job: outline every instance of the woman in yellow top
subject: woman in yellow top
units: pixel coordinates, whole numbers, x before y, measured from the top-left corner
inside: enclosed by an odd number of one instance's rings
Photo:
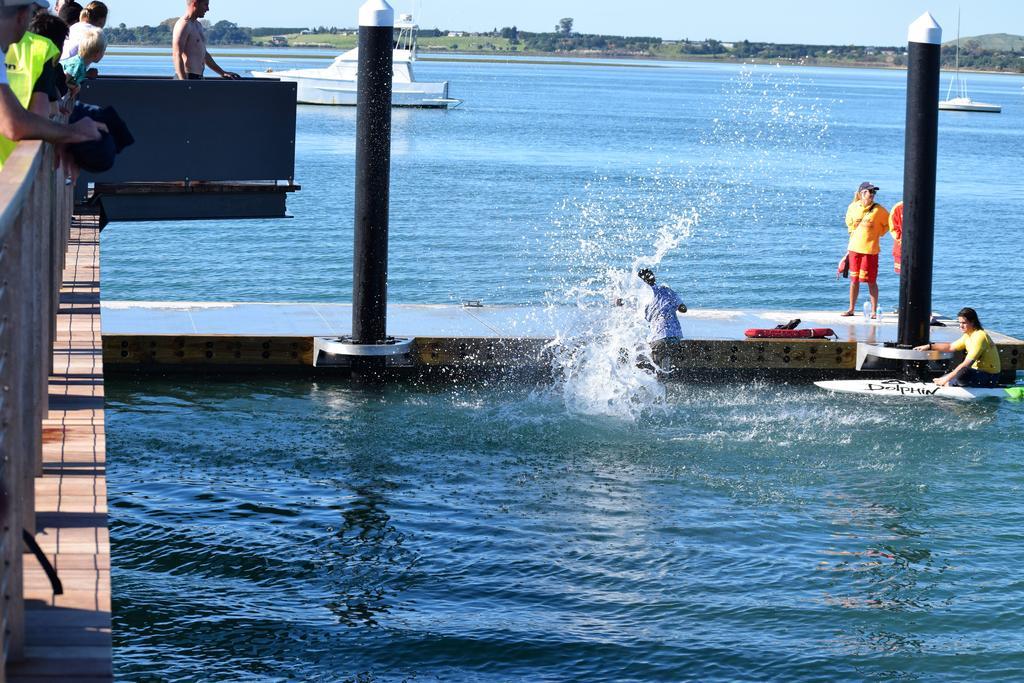
[[[853,201],[848,207],[845,220],[850,235],[848,245],[848,262],[850,274],[849,307],[841,316],[853,316],[861,282],[868,283],[873,318],[877,310],[878,296],[877,277],[880,239],[889,229],[888,223],[889,215],[886,209],[874,201],[879,188],[868,182],[864,182],[860,185]]]
[[[990,387],[1000,386],[999,376],[1001,372],[1001,365],[998,349],[982,326],[974,308],[965,307],[958,312],[958,323],[965,334],[953,343],[942,342],[918,346],[915,350],[966,351],[966,359],[950,372],[934,380],[935,384],[942,386],[948,384],[955,386]]]

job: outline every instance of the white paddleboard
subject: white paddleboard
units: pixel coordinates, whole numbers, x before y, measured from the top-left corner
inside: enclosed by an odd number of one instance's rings
[[[849,380],[819,381],[814,384],[829,391],[881,396],[891,396],[912,399],[944,398],[959,400],[974,400],[986,398],[1012,398],[1012,393],[1006,388],[985,388],[946,386],[940,386],[933,383],[912,382],[896,379],[870,379],[868,380]]]

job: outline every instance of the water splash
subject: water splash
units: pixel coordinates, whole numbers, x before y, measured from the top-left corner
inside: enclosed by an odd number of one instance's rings
[[[647,172],[616,178],[602,175],[584,186],[581,196],[565,200],[544,242],[552,245],[549,255],[565,274],[547,296],[549,306],[574,305],[578,313],[571,328],[561,332],[553,343],[555,371],[564,403],[571,412],[635,420],[645,414],[665,410],[667,398],[648,347],[649,326],[642,312],[653,294],[635,275],[638,268],[651,267],[690,303],[693,292],[710,291],[748,277],[749,263],[721,258],[737,240],[758,240],[757,224],[787,215],[786,204],[793,185],[802,184],[812,192],[801,192],[805,205],[821,179],[790,165],[789,159],[820,151],[827,143],[831,103],[808,96],[809,82],[802,82],[800,76],[775,69],[744,66],[726,87],[723,109],[695,139],[681,159],[666,160]],[[716,272],[701,272],[711,261],[720,265]],[[712,250],[716,258],[703,258]]]
[[[635,420],[645,414],[666,409],[666,392],[649,347],[650,327],[644,316],[644,309],[653,299],[652,290],[635,276],[639,268],[656,269],[667,255],[677,249],[685,239],[691,236],[700,218],[695,212],[685,216],[677,216],[672,224],[661,226],[652,243],[652,252],[632,259],[629,269],[609,267],[567,288],[566,294],[572,297],[580,313],[575,327],[552,342],[554,370],[561,380],[559,388],[567,408],[574,413],[609,416]]]

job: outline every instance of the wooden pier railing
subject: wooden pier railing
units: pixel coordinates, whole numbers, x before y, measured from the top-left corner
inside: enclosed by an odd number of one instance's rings
[[[0,556],[3,560],[0,588],[0,625],[3,641],[0,681],[5,680],[6,663],[23,658],[25,647],[25,620],[23,582],[24,533],[35,535],[35,478],[42,473],[42,425],[48,409],[48,380],[51,369],[64,256],[70,233],[72,190],[62,171],[54,170],[53,147],[39,142],[21,142],[0,170],[0,464],[0,530]]]

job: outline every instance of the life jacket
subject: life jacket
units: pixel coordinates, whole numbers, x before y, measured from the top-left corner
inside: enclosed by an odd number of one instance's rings
[[[59,56],[60,52],[50,39],[26,31],[21,40],[9,47],[5,60],[9,85],[13,93],[24,108],[29,107],[35,85],[47,63]],[[18,143],[0,135],[0,169]]]

